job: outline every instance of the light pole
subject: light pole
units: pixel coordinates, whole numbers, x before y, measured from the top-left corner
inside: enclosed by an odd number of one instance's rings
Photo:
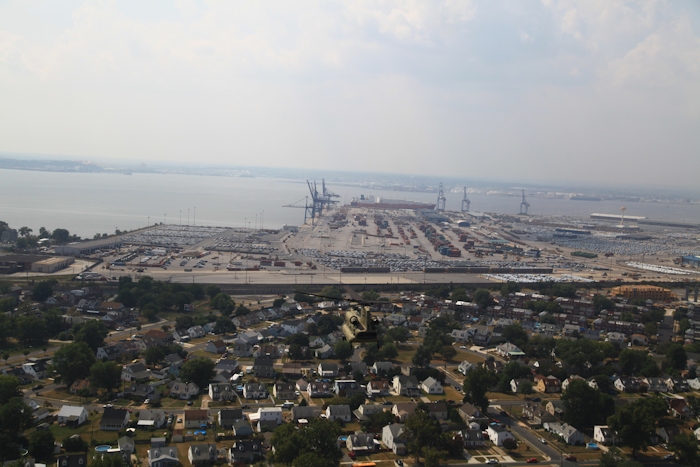
[[[193,226],[196,226],[196,206],[194,206],[193,222]]]

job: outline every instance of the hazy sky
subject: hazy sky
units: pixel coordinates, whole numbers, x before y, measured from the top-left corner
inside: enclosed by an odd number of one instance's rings
[[[114,1],[0,0],[0,151],[67,155],[83,159],[162,160],[243,165],[310,167],[497,178],[628,181],[696,186],[700,168],[700,1],[547,0],[343,1],[339,2],[146,0]]]

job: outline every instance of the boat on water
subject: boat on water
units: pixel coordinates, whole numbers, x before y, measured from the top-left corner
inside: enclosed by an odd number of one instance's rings
[[[570,200],[579,201],[602,201],[602,197],[592,196],[578,195],[574,195],[570,197]]]
[[[350,203],[351,206],[373,209],[434,209],[437,204],[427,202],[415,201],[400,199],[395,199],[371,196],[366,197],[362,195],[358,198],[353,198]]]

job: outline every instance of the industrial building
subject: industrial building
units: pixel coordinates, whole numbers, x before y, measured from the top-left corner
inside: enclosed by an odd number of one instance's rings
[[[675,299],[675,294],[668,289],[655,286],[639,285],[627,285],[615,287],[611,290],[612,296],[621,296],[627,299],[633,299],[637,298],[648,299],[658,301],[667,301]]]
[[[65,245],[55,247],[55,253],[72,256],[81,256],[94,253],[98,250],[109,250],[119,248],[123,245],[122,237],[108,237],[110,238],[99,239],[72,243]]]
[[[686,256],[681,257],[682,263],[682,264],[686,264],[691,266],[694,267],[700,267],[700,256],[690,255]]]
[[[0,256],[0,274],[10,274],[18,272],[35,272],[52,273],[65,268],[74,262],[74,258],[70,257],[60,257],[41,255],[22,255],[8,255]]]

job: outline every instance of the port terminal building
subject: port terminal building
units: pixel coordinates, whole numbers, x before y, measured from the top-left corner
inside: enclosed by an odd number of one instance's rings
[[[71,256],[80,256],[92,254],[99,250],[109,250],[119,248],[124,245],[122,237],[107,237],[109,238],[98,239],[72,243],[65,245],[57,246],[53,249],[57,254]]]
[[[0,274],[10,274],[18,272],[29,272],[52,273],[66,268],[75,261],[73,257],[62,257],[42,255],[4,255],[0,257]]]
[[[688,255],[686,256],[682,256],[681,260],[682,264],[686,264],[691,266],[692,267],[700,267],[700,256],[694,255]]]

